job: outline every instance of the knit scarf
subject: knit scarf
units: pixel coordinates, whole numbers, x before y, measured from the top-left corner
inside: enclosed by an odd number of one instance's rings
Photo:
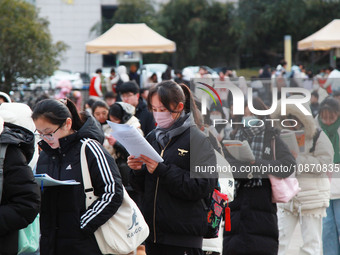
[[[163,148],[164,148],[171,138],[181,134],[187,129],[195,125],[193,118],[189,113],[185,114],[183,113],[176,121],[171,127],[167,128],[168,129],[158,127],[155,129],[156,139],[160,144]]]
[[[265,126],[260,126],[262,127],[246,127],[242,128],[236,135],[234,139],[243,141],[245,137],[248,142],[255,157],[255,158],[259,158],[261,159],[263,155],[263,146],[264,140]],[[248,188],[252,188],[262,186],[262,176],[258,176],[254,175],[251,179],[247,179],[235,180],[235,187],[234,192],[235,192],[234,196],[236,197],[239,189],[242,186]]]
[[[326,134],[329,138],[333,146],[334,150],[334,160],[333,158],[334,163],[340,163],[340,152],[339,148],[340,144],[339,141],[339,137],[338,130],[340,126],[340,118],[338,118],[337,121],[330,125],[329,126],[324,124],[320,119],[318,119],[319,123],[319,124],[322,129]]]
[[[262,127],[246,127],[242,128],[240,133],[235,138],[239,140],[247,139],[248,142],[250,146],[255,157],[256,158],[262,158],[264,137],[265,126],[260,126]]]

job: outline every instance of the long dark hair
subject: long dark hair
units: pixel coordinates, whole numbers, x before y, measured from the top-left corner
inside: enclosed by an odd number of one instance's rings
[[[189,87],[183,83],[179,84],[171,80],[167,80],[161,82],[154,87],[150,89],[148,96],[148,107],[151,112],[152,110],[151,100],[154,94],[157,94],[161,102],[164,106],[169,112],[174,113],[171,107],[171,105],[177,106],[181,101],[184,105],[184,112],[187,113],[191,112],[193,114],[195,122],[199,119],[197,107]]]
[[[324,113],[326,111],[330,113],[332,113],[338,116],[340,116],[340,105],[337,99],[334,98],[329,96],[330,97],[325,98],[321,103],[319,109],[319,117],[321,117]]]
[[[75,105],[71,100],[67,99],[63,99],[59,100],[55,99],[46,99],[37,103],[33,109],[32,118],[33,120],[37,120],[39,118],[44,118],[51,123],[60,126],[65,122],[67,118],[72,118],[72,130],[79,130],[83,126],[85,118],[85,114],[79,114]]]

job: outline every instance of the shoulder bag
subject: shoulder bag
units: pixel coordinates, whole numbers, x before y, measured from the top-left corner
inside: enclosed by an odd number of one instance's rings
[[[94,233],[97,242],[100,249],[103,254],[127,254],[135,250],[139,245],[145,241],[149,234],[149,228],[143,216],[135,202],[131,199],[123,185],[123,200],[121,205],[115,214],[105,223],[97,229]],[[84,190],[86,197],[86,209],[98,198],[94,195],[94,191],[91,180],[88,167],[85,151],[86,144],[91,140],[89,139],[82,143],[81,152],[81,166],[84,185]]]
[[[270,180],[271,184],[272,194],[272,202],[275,203],[286,203],[290,201],[300,190],[299,184],[298,181],[295,176],[295,171],[293,174],[286,178],[280,178],[270,174],[268,176]],[[275,141],[275,137],[272,141],[273,159],[276,160]]]

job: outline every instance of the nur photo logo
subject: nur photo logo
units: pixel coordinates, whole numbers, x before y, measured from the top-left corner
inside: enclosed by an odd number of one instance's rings
[[[311,97],[311,92],[305,88],[293,87],[281,87],[281,99],[279,96],[277,87],[271,87],[271,104],[267,110],[259,110],[254,107],[253,102],[253,87],[248,87],[246,91],[246,96],[244,93],[238,86],[231,82],[220,83],[213,83],[217,79],[212,79],[208,82],[211,84],[217,84],[212,86],[207,84],[207,79],[204,79],[205,83],[199,79],[193,79],[192,83],[194,84],[195,88],[205,92],[197,95],[201,101],[201,111],[202,115],[207,115],[208,94],[216,106],[217,104],[214,94],[215,95],[222,107],[222,101],[217,91],[220,89],[227,89],[232,95],[233,101],[232,106],[232,115],[244,115],[245,104],[245,100],[247,100],[247,105],[250,112],[255,115],[260,116],[268,116],[276,111],[280,98],[281,107],[281,116],[287,116],[286,111],[287,105],[292,104],[296,106],[304,115],[312,115],[310,111],[303,105],[309,102]],[[252,125],[252,123],[233,123],[236,124],[249,124],[249,126],[258,127],[264,125],[264,121],[270,122],[273,127],[275,121],[281,121],[281,125],[284,127],[293,127],[298,125],[297,121],[293,119],[265,119],[267,120],[258,122],[261,124]],[[224,124],[228,123],[228,119],[215,119],[212,125]],[[286,124],[293,122],[293,126]],[[298,95],[300,96],[291,97],[291,95]],[[203,86],[207,88],[202,88]]]

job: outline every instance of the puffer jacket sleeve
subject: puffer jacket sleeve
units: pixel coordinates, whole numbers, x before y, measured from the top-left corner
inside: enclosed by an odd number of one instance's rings
[[[31,169],[27,164],[26,159],[21,150],[17,147],[13,145],[8,145],[4,162],[4,172],[3,193],[0,208],[0,236],[4,236],[12,231],[21,229],[26,227],[33,222],[39,211],[40,207],[40,190],[35,180]]]
[[[154,173],[162,177],[169,193],[181,199],[194,201],[207,197],[213,190],[217,183],[217,173],[203,173],[197,178],[192,178],[191,171],[195,171],[195,166],[202,167],[216,167],[216,158],[214,150],[208,138],[203,133],[198,135],[193,135],[189,142],[191,142],[190,147],[191,151],[190,154],[190,171],[186,169],[183,169],[174,164],[159,163],[159,164]]]
[[[93,140],[87,144],[86,149],[85,150],[92,183],[94,189],[94,193],[98,198],[87,210],[81,218],[81,229],[88,233],[92,233],[99,227],[115,214],[122,202],[123,198],[123,188],[119,171],[117,166],[114,160],[102,146]]]
[[[328,166],[332,164],[333,160],[334,152],[332,144],[326,134],[322,131],[321,131],[320,135],[316,142],[315,149],[313,153],[308,152],[304,154],[299,154],[296,160],[298,164],[305,166],[309,165],[311,167],[299,167],[297,173],[298,174],[302,171],[310,173],[318,174],[322,174],[326,171],[316,171],[321,169],[319,168],[321,167],[317,167],[317,165],[324,166]]]

